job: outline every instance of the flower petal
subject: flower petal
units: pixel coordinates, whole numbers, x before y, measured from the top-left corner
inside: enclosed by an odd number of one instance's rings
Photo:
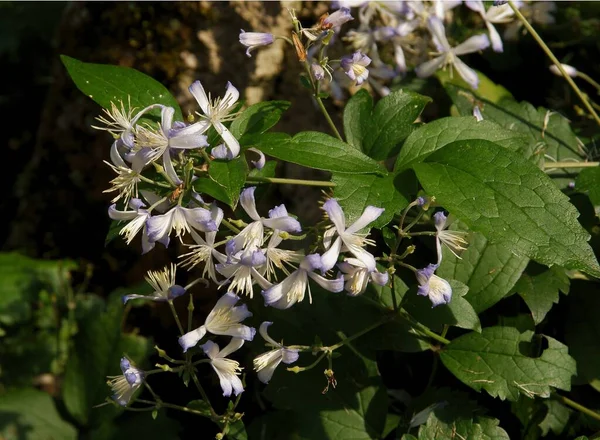
[[[428,77],[432,75],[443,66],[447,58],[446,53],[440,56],[426,62],[416,67],[415,70],[416,75],[420,78],[424,78]]]
[[[336,199],[331,198],[324,203],[323,208],[328,215],[329,218],[336,228],[338,233],[343,231],[346,229],[345,222],[345,216],[343,211]]]
[[[338,236],[331,246],[326,252],[322,254],[321,259],[321,272],[324,273],[333,268],[337,262],[339,254],[341,249],[342,241]]]
[[[450,51],[450,46],[447,39],[444,26],[442,20],[435,16],[430,16],[427,23],[428,30],[429,30],[432,36],[434,44],[435,44],[439,52],[446,52]]]
[[[227,82],[226,91],[226,92],[223,98],[222,103],[227,107],[225,108],[230,108],[238,101],[239,97],[239,93],[238,89],[231,84],[231,82]]]
[[[175,210],[171,210],[165,214],[150,217],[146,222],[147,234],[150,242],[155,242],[163,238],[168,236],[171,230],[173,214]]]
[[[455,53],[454,54],[459,56],[475,52],[486,49],[490,44],[489,37],[485,34],[480,34],[471,37],[466,40],[451,50]]]
[[[251,219],[255,221],[260,221],[261,218],[256,209],[254,194],[256,187],[248,187],[241,192],[239,200],[242,207]]]
[[[274,322],[265,321],[260,325],[259,330],[258,330],[262,338],[269,343],[276,347],[280,347],[281,345],[274,340],[268,335],[267,331],[268,327],[272,325],[273,323]]]
[[[241,348],[244,344],[245,340],[240,338],[232,338],[228,345],[226,346],[219,352],[218,356],[221,357],[225,358],[225,357]]]
[[[210,116],[209,107],[209,101],[205,91],[200,81],[195,81],[189,88],[190,93],[192,94],[198,103],[204,114]]]
[[[455,58],[454,67],[462,79],[470,85],[473,89],[477,89],[479,82],[479,78],[476,72],[465,64],[463,61],[458,58]]]
[[[224,125],[220,122],[217,121],[212,124],[221,137],[228,148],[231,152],[233,158],[238,157],[240,150],[240,146],[238,141]]]
[[[385,210],[384,208],[379,208],[372,206],[367,206],[360,217],[350,226],[346,229],[346,233],[352,234],[366,227],[371,223],[375,221]]]
[[[180,346],[182,347],[184,352],[185,352],[190,348],[194,347],[202,338],[206,334],[206,330],[205,326],[201,326],[196,329],[191,331],[180,337],[178,341]],[[216,348],[218,353],[218,345]]]

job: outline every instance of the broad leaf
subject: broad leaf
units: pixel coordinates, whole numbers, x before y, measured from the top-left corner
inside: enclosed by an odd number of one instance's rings
[[[479,139],[491,141],[501,146],[520,153],[526,157],[530,157],[533,152],[525,136],[517,132],[508,130],[490,121],[477,121],[473,116],[468,117],[450,117],[438,119],[423,126],[412,133],[406,140],[397,158],[394,169],[399,170],[407,169],[415,163],[423,161],[427,156],[452,142],[460,140]]]
[[[480,232],[489,239],[510,248],[513,253],[527,256],[548,266],[557,265],[586,272],[591,275],[600,277],[600,268],[588,243],[589,235],[577,221],[578,213],[565,196],[542,171],[520,156],[491,142],[482,140],[456,141],[430,155],[425,162],[413,165],[417,176],[428,194],[436,197],[437,201],[474,231]]]
[[[527,353],[532,332],[521,333],[513,327],[490,327],[483,329],[482,333],[470,333],[455,339],[442,350],[441,359],[445,366],[460,380],[477,391],[485,389],[491,396],[515,401],[521,393],[532,398],[536,396],[548,398],[553,388],[570,391],[572,378],[576,373],[576,362],[569,354],[566,346],[553,338],[547,337],[548,347],[539,357],[530,357]]]
[[[573,411],[571,410],[561,403],[555,400],[550,399],[543,402],[543,404],[547,409],[546,415],[539,425],[542,431],[542,436],[546,436],[551,431],[556,435],[560,436],[562,434],[566,427],[570,417]]]
[[[158,417],[154,420],[149,412],[129,414],[112,421],[104,423],[87,433],[86,438],[90,440],[130,440],[136,438],[168,440],[176,440],[181,439],[181,425],[175,420],[168,417],[165,410],[158,413]]]
[[[164,86],[152,78],[132,68],[110,65],[86,63],[61,54],[61,59],[77,88],[105,109],[111,109],[111,102],[119,107],[122,101],[127,111],[129,105],[139,111],[152,104],[160,104],[175,108],[175,120],[182,120],[182,113],[176,100]],[[154,110],[151,114],[160,115],[160,110]]]
[[[476,312],[480,313],[497,303],[508,293],[520,276],[529,261],[527,257],[515,255],[508,247],[498,243],[492,244],[480,233],[471,232],[467,238],[469,248],[460,255],[460,259],[455,256],[444,246],[443,251],[443,259],[437,274],[443,278],[457,280],[467,285],[469,290],[465,298],[473,307]],[[467,230],[456,221],[450,229]]]
[[[578,373],[574,383],[579,384],[586,384],[600,380],[600,320],[597,315],[600,308],[600,297],[597,290],[587,283],[578,291],[573,291],[569,297],[568,304],[568,311],[566,325],[566,340],[569,345],[570,351],[577,362],[577,369]]]
[[[197,179],[193,184],[195,190],[202,194],[207,194],[212,197],[227,204],[233,208],[236,206],[239,198],[240,192],[244,185],[248,171],[247,163],[244,157],[239,157],[229,161],[221,160],[214,160],[210,163],[208,176]]]
[[[589,198],[595,209],[596,215],[600,212],[600,167],[582,169],[575,181],[575,188],[580,191],[587,192]]]
[[[362,152],[362,144],[363,140],[370,129],[371,115],[373,108],[373,100],[369,92],[365,89],[360,89],[357,93],[350,98],[346,104],[343,116],[344,131],[347,143]]]
[[[12,390],[0,396],[0,438],[9,439],[35,440],[39,439],[58,440],[76,440],[78,436],[75,427],[63,420],[56,408],[51,396],[41,391],[31,388]]]
[[[363,136],[361,141],[362,151],[369,156],[377,160],[382,160],[397,154],[399,145],[416,127],[414,123],[427,103],[431,102],[431,98],[407,90],[397,90],[384,97],[377,103],[370,116],[367,130],[361,133]]]
[[[558,303],[559,299],[559,293],[568,294],[570,284],[568,276],[562,268],[555,266],[534,275],[530,275],[525,272],[517,282],[512,290],[518,293],[523,299],[529,308],[532,314],[534,322],[537,325],[542,321],[553,305]]]
[[[333,172],[361,174],[375,173],[380,174],[385,173],[385,169],[375,161],[344,142],[323,133],[315,132],[301,132],[293,137],[280,133],[268,133],[261,136],[257,142],[257,147],[266,154],[282,160],[311,168],[319,169]]]
[[[284,111],[288,109],[291,104],[287,101],[267,101],[255,104],[242,111],[240,115],[231,123],[230,130],[233,135],[244,145],[242,141],[243,135],[249,135],[262,134],[275,125],[279,120]]]
[[[391,221],[394,215],[399,211],[408,205],[408,201],[396,188],[394,184],[395,175],[389,174],[384,176],[357,174],[336,174],[332,175],[332,180],[336,185],[334,188],[334,196],[338,201],[343,210],[346,217],[347,226],[351,224],[360,217],[366,207],[370,205],[385,209],[384,213],[369,227],[381,228]]]

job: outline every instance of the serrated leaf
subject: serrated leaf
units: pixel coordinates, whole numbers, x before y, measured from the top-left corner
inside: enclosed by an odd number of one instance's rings
[[[510,150],[520,153],[526,157],[530,157],[533,153],[531,146],[524,135],[504,128],[490,121],[477,121],[473,116],[467,117],[452,117],[442,118],[431,122],[415,130],[406,140],[395,162],[394,170],[398,171],[406,169],[415,163],[423,161],[427,156],[449,144],[458,140],[481,139],[490,141]]]
[[[394,184],[395,175],[389,174],[384,176],[356,174],[341,174],[333,173],[332,180],[336,185],[334,188],[334,196],[338,201],[345,213],[347,225],[351,224],[360,217],[364,210],[369,205],[385,209],[381,216],[374,222],[369,227],[380,228],[391,222],[393,215],[408,205],[408,201],[396,188]]]
[[[550,399],[542,402],[547,409],[547,414],[539,425],[542,431],[542,436],[546,436],[551,431],[556,435],[562,435],[572,413],[572,411],[561,403],[555,400]]]
[[[508,247],[498,243],[492,244],[480,233],[472,232],[467,236],[468,248],[458,258],[444,246],[442,263],[436,274],[444,278],[457,280],[467,285],[469,290],[465,298],[473,307],[476,312],[480,313],[497,303],[508,294],[529,262],[527,257],[515,255]],[[466,227],[458,222],[454,222],[449,229],[467,231]]]
[[[369,92],[365,89],[360,89],[357,93],[350,98],[346,104],[343,116],[344,132],[347,143],[356,149],[362,152],[362,142],[370,128],[370,120],[373,107],[373,100]]]
[[[397,154],[399,144],[417,127],[414,123],[427,103],[431,102],[431,98],[406,90],[396,90],[380,100],[376,105],[370,118],[369,128],[362,141],[362,151],[369,156],[377,160],[382,160]]]
[[[547,337],[548,347],[539,357],[534,358],[522,353],[532,337],[532,332],[521,333],[512,327],[489,327],[483,329],[482,333],[470,333],[455,339],[441,351],[441,359],[445,366],[461,381],[477,391],[485,390],[494,397],[516,401],[521,393],[530,397],[538,396],[548,398],[553,388],[570,391],[572,377],[576,374],[576,362],[569,354],[566,346],[553,338]]]
[[[245,183],[248,170],[247,162],[244,157],[238,157],[230,161],[220,160],[214,160],[210,163],[208,176],[197,179],[193,184],[195,190],[202,194],[206,194],[235,208],[239,198],[240,192]]]
[[[474,231],[480,232],[489,239],[509,247],[513,253],[526,256],[548,266],[559,265],[569,269],[577,269],[600,278],[600,267],[588,243],[589,235],[577,221],[578,213],[565,196],[542,171],[520,156],[491,142],[482,140],[456,141],[430,155],[425,162],[413,165],[417,176],[428,194],[436,197],[437,201]]]
[[[202,400],[194,400],[189,402],[186,406],[191,409],[202,412],[205,416],[209,417],[211,416],[210,407],[210,406],[206,401]]]
[[[182,120],[182,113],[176,100],[164,86],[152,78],[132,68],[110,65],[86,63],[61,54],[61,59],[77,88],[105,109],[111,109],[111,102],[117,105],[122,101],[126,106],[130,104],[139,111],[152,104],[160,104],[175,108],[175,120]],[[160,110],[154,110],[151,114],[160,115]]]
[[[278,122],[282,115],[290,106],[290,102],[286,101],[267,101],[252,105],[243,111],[231,124],[230,131],[236,139],[239,139],[241,144],[246,145],[243,141],[243,135],[249,135],[262,134],[272,127]]]
[[[569,346],[570,352],[577,362],[577,377],[573,383],[577,384],[587,384],[600,379],[600,319],[598,319],[598,310],[600,310],[600,297],[596,289],[591,289],[586,285],[584,290],[571,292],[568,301],[566,328],[566,340]]]
[[[459,281],[453,280],[447,280],[450,284],[452,288],[452,299],[449,304],[443,305],[433,308],[430,300],[426,297],[418,295],[413,290],[409,294],[409,298],[403,302],[403,308],[410,314],[420,322],[426,325],[431,329],[435,331],[441,331],[444,324],[477,331],[481,331],[481,326],[477,314],[473,308],[465,298],[468,291],[468,287]]]
[[[555,266],[534,275],[530,275],[525,272],[517,282],[512,290],[521,296],[531,311],[534,322],[537,325],[542,321],[553,305],[558,303],[559,299],[559,293],[568,294],[570,283],[568,276],[562,268]]]
[[[575,181],[575,188],[580,191],[587,192],[589,198],[595,210],[597,216],[600,212],[600,167],[595,167],[591,168],[585,168],[579,173]]]
[[[378,163],[346,143],[323,133],[315,132],[301,132],[293,137],[280,133],[268,133],[261,136],[257,141],[257,147],[266,154],[282,160],[311,168],[334,172],[345,173],[366,174],[370,173],[383,174],[387,171]]]
[[[0,395],[0,437],[7,439],[34,440],[40,439],[57,440],[74,440],[78,438],[77,431],[73,426],[62,419],[56,408],[51,396],[41,391],[31,388],[12,390]]]

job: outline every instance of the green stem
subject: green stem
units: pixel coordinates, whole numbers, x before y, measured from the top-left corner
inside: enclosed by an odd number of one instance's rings
[[[393,310],[397,312],[399,308],[396,296],[395,287],[395,274],[391,274],[391,293],[393,306]],[[393,266],[391,263],[390,267]]]
[[[196,374],[192,367],[190,370],[190,374],[194,382],[196,387],[200,393],[202,397],[203,400],[208,404],[212,418],[217,420],[218,416],[218,415],[213,408],[212,404],[211,404],[209,399],[208,396],[200,383],[200,382],[196,375]]]
[[[544,169],[565,168],[585,168],[596,167],[600,166],[600,162],[582,162],[570,161],[566,162],[565,161],[561,162],[544,162]]]
[[[343,141],[343,139],[336,127],[327,110],[324,105],[321,98],[317,94],[315,97],[316,100],[331,129],[337,138],[341,141]]]
[[[436,232],[430,231],[424,231],[422,232],[406,233],[402,234],[407,237],[422,236],[435,236],[436,234]]]
[[[177,313],[172,300],[169,300],[168,303],[169,305],[175,320],[181,336],[183,336],[185,333],[183,329],[183,327],[180,321]]]
[[[313,368],[320,363],[320,362],[328,353],[328,351],[323,351],[319,356],[316,360],[316,361],[309,365],[310,366],[302,367],[297,366],[293,367],[288,367],[287,370],[290,371],[297,373],[303,371],[309,370]]]
[[[416,273],[418,270],[413,266],[407,263],[405,263],[401,261],[396,261],[397,263],[398,264]]]
[[[242,231],[236,227],[228,221],[224,219],[222,219],[221,222],[221,224],[225,225],[226,227],[236,234],[238,234]]]
[[[139,175],[140,180],[141,180],[147,183],[165,188],[169,188],[170,190],[172,187],[170,185],[160,182],[155,181],[142,175]]]
[[[177,405],[168,403],[161,403],[160,406],[162,407],[174,409],[192,414],[198,415],[207,418],[212,419],[213,417],[208,416],[204,413],[200,411],[196,410],[190,408]]]
[[[191,331],[193,315],[194,308],[193,297],[191,293],[190,293],[189,297],[189,301],[187,309],[188,309],[188,316],[187,329],[188,333]]]
[[[594,80],[588,75],[582,72],[579,72],[578,70],[577,75],[579,77],[590,84],[598,90],[598,93],[600,93],[600,84]]]
[[[277,183],[281,184],[302,185],[307,186],[330,187],[334,187],[337,185],[333,182],[310,180],[297,179],[279,178],[275,178],[252,176],[247,177],[247,182],[254,183]]]
[[[336,344],[332,346],[328,347],[324,347],[321,349],[326,351],[331,352],[356,339],[375,329],[389,321],[388,319],[382,319],[355,334],[342,340]]]
[[[565,79],[578,96],[588,111],[593,117],[597,124],[600,125],[600,118],[582,92],[570,76],[565,71],[562,65],[555,56],[550,49],[524,16],[514,4],[513,1],[509,1],[508,4],[525,27],[547,55],[557,67]]]
[[[555,399],[570,407],[579,411],[582,413],[587,415],[597,420],[600,420],[600,413],[590,409],[566,397],[556,393],[551,396]]]
[[[414,327],[419,331],[425,335],[445,345],[449,344],[451,341],[439,335],[432,331],[426,326],[422,324],[415,319],[411,316],[405,311],[401,310],[399,315],[406,320]]]

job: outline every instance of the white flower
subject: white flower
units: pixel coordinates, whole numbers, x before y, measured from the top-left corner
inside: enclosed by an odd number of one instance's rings
[[[148,239],[152,242],[158,241],[168,246],[169,240],[169,236],[172,230],[175,230],[176,236],[180,238],[185,232],[189,233],[192,228],[204,232],[209,232],[216,231],[218,228],[211,216],[211,212],[203,208],[187,208],[177,205],[166,213],[162,215],[153,216],[147,220]]]
[[[223,98],[216,98],[213,100],[209,94],[208,97],[200,81],[195,81],[189,88],[190,93],[193,95],[202,110],[203,114],[198,115],[203,119],[197,123],[202,125],[202,133],[209,129],[210,126],[213,126],[224,142],[231,153],[232,157],[238,157],[240,149],[239,142],[223,124],[224,122],[233,120],[237,115],[232,113],[233,107],[239,99],[239,92],[229,81],[227,84],[227,89]]]
[[[271,322],[263,322],[259,328],[259,332],[263,338],[270,346],[275,348],[258,356],[253,360],[254,369],[257,373],[259,380],[265,384],[269,382],[272,377],[277,366],[282,362],[286,364],[291,364],[297,361],[299,357],[298,350],[285,347],[282,343],[278,343],[269,336],[266,329],[273,323]]]
[[[150,215],[146,209],[142,209],[146,207],[140,199],[133,199],[129,201],[129,206],[135,210],[129,211],[120,211],[116,209],[116,205],[114,204],[109,207],[108,214],[112,220],[123,221],[130,221],[119,231],[119,235],[124,235],[128,246],[141,229],[143,229],[142,242],[142,254],[145,254],[154,248],[154,242],[150,242],[147,233],[146,222]]]
[[[186,293],[186,288],[176,284],[175,285],[176,265],[171,263],[171,267],[167,266],[162,270],[158,271],[148,271],[145,279],[155,291],[150,295],[131,294],[123,296],[123,302],[125,303],[131,299],[150,299],[156,301],[167,301],[172,300]]]
[[[340,64],[347,76],[358,85],[360,85],[369,77],[369,71],[367,68],[371,62],[371,58],[359,51],[358,51],[350,55],[342,57]]]
[[[343,277],[339,275],[338,279],[328,280],[312,271],[322,269],[321,257],[317,254],[312,254],[306,256],[300,264],[299,268],[278,284],[274,285],[261,293],[265,300],[265,304],[280,309],[286,309],[303,300],[306,292],[308,290],[310,304],[312,299],[308,277],[312,278],[318,285],[327,290],[334,292],[340,292],[343,288]]]
[[[344,286],[349,295],[356,296],[363,293],[366,289],[367,285],[370,280],[383,287],[389,281],[389,276],[387,272],[382,273],[376,270],[371,272],[367,269],[362,261],[354,258],[349,258],[337,265],[344,274],[345,286]]]
[[[239,377],[242,369],[237,361],[227,358],[228,355],[238,350],[245,343],[244,339],[232,338],[229,344],[220,351],[217,344],[211,341],[207,341],[202,347],[203,351],[211,359],[210,364],[219,377],[221,387],[223,391],[223,396],[228,397],[233,393],[237,396],[244,391],[242,382]]]
[[[113,399],[121,406],[127,406],[133,395],[139,388],[143,382],[144,372],[131,365],[130,361],[124,356],[119,363],[122,371],[122,375],[116,376],[109,376],[108,379],[111,379],[107,383],[111,388],[113,392]]]
[[[269,33],[251,32],[246,32],[242,29],[239,35],[239,42],[243,45],[247,47],[246,55],[251,58],[251,51],[259,47],[267,46],[273,43],[274,39],[274,35]]]
[[[479,13],[485,22],[486,26],[488,30],[493,50],[496,52],[503,52],[503,45],[501,37],[493,25],[495,23],[507,23],[513,20],[514,16],[514,13],[509,4],[505,4],[500,6],[493,6],[486,11],[483,2],[480,0],[467,0],[465,3],[467,7]]]
[[[466,249],[467,242],[464,238],[468,233],[461,231],[452,231],[446,230],[447,217],[441,210],[433,215],[436,229],[436,245],[438,256],[438,265],[441,264],[442,258],[442,244],[446,245],[453,255],[460,259],[461,258],[458,253]]]
[[[578,71],[575,67],[562,63],[561,64],[561,65],[563,69],[567,74],[569,76],[573,78],[577,76],[578,72]],[[555,75],[560,77],[564,76],[562,74],[556,65],[552,64],[553,65],[549,66],[549,70]]]
[[[261,273],[257,269],[266,264],[266,258],[263,252],[259,250],[253,251],[249,249],[229,257],[229,261],[223,264],[216,264],[216,270],[227,279],[231,281],[229,288],[233,291],[253,297],[253,285],[255,281],[263,288],[271,287],[271,283],[263,277]]]
[[[417,294],[423,296],[428,296],[432,304],[432,308],[442,304],[447,304],[451,301],[452,295],[452,289],[448,281],[434,274],[435,270],[440,266],[437,264],[429,264],[426,268],[417,270],[416,275],[419,285]]]
[[[488,47],[490,43],[488,37],[484,34],[473,36],[468,39],[464,42],[453,48],[449,44],[445,34],[444,26],[442,22],[439,18],[433,16],[428,19],[428,28],[432,35],[433,41],[440,55],[433,59],[422,64],[415,69],[417,76],[421,77],[427,77],[433,74],[439,69],[448,65],[452,65],[464,81],[468,83],[473,89],[477,89],[479,81],[477,73],[458,58],[458,56],[482,50]]]
[[[375,259],[372,254],[366,251],[363,247],[369,244],[374,244],[371,240],[366,239],[365,234],[360,234],[359,231],[365,228],[374,221],[384,212],[384,208],[379,208],[372,206],[367,206],[360,217],[350,226],[346,229],[344,212],[339,205],[336,199],[329,199],[324,203],[323,208],[334,225],[325,232],[323,239],[324,245],[327,250],[322,256],[322,271],[326,272],[335,266],[340,252],[348,251],[364,264],[367,269],[371,272],[376,269]],[[338,237],[332,242],[332,237],[337,233]]]
[[[179,338],[178,342],[185,352],[190,348],[196,345],[207,332],[217,335],[226,335],[250,341],[254,338],[255,333],[255,329],[241,324],[244,319],[252,316],[245,304],[235,307],[239,299],[236,295],[231,292],[226,292],[217,302],[212,310],[207,317],[204,324],[196,329],[189,332]]]

